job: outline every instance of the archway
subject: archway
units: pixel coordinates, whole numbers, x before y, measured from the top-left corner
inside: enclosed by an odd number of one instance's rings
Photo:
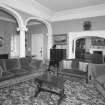
[[[6,46],[2,46],[6,49],[8,49],[8,51],[6,50],[2,51],[2,53],[8,53],[9,57],[10,58],[14,56],[15,57],[20,57],[21,54],[20,49],[20,42],[18,37],[18,42],[19,43],[15,42],[17,39],[14,41],[13,40],[15,39],[13,39],[15,35],[16,36],[20,37],[19,35],[21,34],[19,33],[21,29],[22,30],[24,28],[24,24],[22,19],[20,15],[13,9],[3,5],[0,5],[0,14],[1,12],[0,22],[4,23],[3,24],[5,23],[4,27],[2,27],[2,30],[1,28],[0,32],[4,34],[1,34],[4,40],[5,40],[5,44],[4,45]],[[14,42],[13,44],[12,41]]]
[[[46,35],[47,39],[47,53],[46,51],[47,55],[47,59],[50,59],[50,49],[52,46],[52,29],[50,23],[40,18],[36,17],[32,17],[28,18],[25,22],[25,26],[27,27],[29,22],[32,21],[34,21],[35,23],[35,21],[40,23],[44,25],[46,27],[47,31]],[[45,57],[45,59],[46,59],[46,58]]]
[[[17,21],[18,25],[18,27],[16,28],[22,29],[23,26],[24,28],[24,23],[21,17],[18,12],[17,12],[13,9],[2,4],[1,6],[0,4],[0,9],[4,10],[5,11],[14,16]]]
[[[76,51],[76,40],[79,39],[83,38],[83,39],[87,37],[97,37],[104,38],[105,40],[105,34],[104,36],[105,31],[84,31],[82,32],[73,32],[69,33],[68,38],[68,58],[71,59],[75,59],[76,57],[75,53]],[[94,50],[94,48],[89,49],[92,50],[90,49]],[[98,48],[97,47],[97,49],[98,49]],[[102,49],[101,48],[101,50],[102,50]],[[90,52],[91,52],[91,51],[90,50]]]

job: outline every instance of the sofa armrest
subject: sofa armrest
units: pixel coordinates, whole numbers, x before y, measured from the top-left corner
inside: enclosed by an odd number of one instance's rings
[[[93,79],[95,79],[99,77],[100,76],[105,75],[105,64],[94,64],[90,63],[89,66],[89,72]]]
[[[61,72],[63,68],[63,62],[61,60],[59,63],[59,71],[57,72]]]

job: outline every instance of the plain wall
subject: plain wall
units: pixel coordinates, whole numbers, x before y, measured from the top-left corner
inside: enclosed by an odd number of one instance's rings
[[[98,17],[84,18],[80,19],[68,20],[64,21],[54,22],[51,23],[53,34],[62,34],[72,32],[83,31],[83,25],[84,21],[90,21],[92,25],[91,31],[92,30],[105,30],[105,16],[98,16]]]

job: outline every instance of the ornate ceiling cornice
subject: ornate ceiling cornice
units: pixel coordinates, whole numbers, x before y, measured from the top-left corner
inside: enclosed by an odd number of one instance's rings
[[[57,12],[52,11],[49,9],[40,4],[34,0],[1,0],[0,2],[1,2],[6,5],[8,6],[16,9],[27,13],[32,15],[35,16],[39,17],[52,22],[59,21],[69,20],[76,19],[85,18],[99,16],[104,16],[105,14],[105,4],[101,4],[99,5],[86,7],[82,8],[69,10]]]

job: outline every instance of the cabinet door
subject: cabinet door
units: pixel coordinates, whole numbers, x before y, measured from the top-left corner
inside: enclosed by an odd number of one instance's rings
[[[51,49],[50,52],[50,59],[53,60],[58,60],[59,61],[66,58],[66,49]]]

